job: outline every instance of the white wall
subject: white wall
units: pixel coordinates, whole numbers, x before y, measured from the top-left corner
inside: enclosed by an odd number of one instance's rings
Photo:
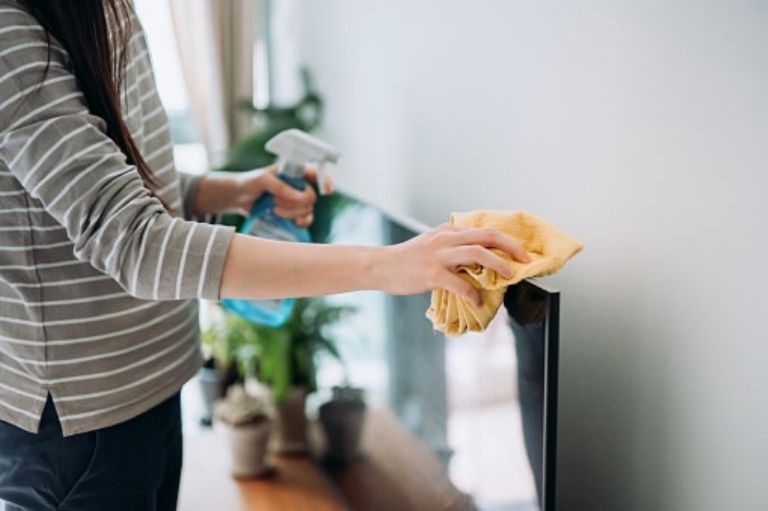
[[[329,105],[325,136],[346,151],[337,181],[381,204],[432,223],[442,222],[450,211],[490,207],[531,209],[584,240],[587,249],[552,281],[563,290],[560,464],[560,495],[564,510],[768,510],[768,340],[762,318],[768,314],[766,259],[768,236],[768,3],[755,1],[564,1],[558,2],[486,0],[300,0],[303,52]]]

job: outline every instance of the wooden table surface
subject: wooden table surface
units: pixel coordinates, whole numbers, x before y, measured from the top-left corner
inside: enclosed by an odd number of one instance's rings
[[[436,455],[419,439],[405,428],[397,417],[388,409],[370,409],[367,414],[362,441],[363,455],[355,461],[342,465],[326,465],[326,472],[353,509],[363,511],[465,511],[475,509],[471,499],[454,485]]]
[[[253,480],[236,480],[229,475],[229,450],[222,430],[196,429],[185,434],[185,456],[180,495],[179,511],[244,511],[248,510],[271,511],[464,511],[474,508],[471,499],[454,486],[435,455],[418,439],[405,428],[390,410],[374,409],[367,412],[362,442],[363,454],[358,460],[344,465],[331,465],[314,461],[309,456],[273,456],[277,472],[269,478]],[[317,459],[322,451],[322,436],[318,424],[311,424],[308,434]]]
[[[223,432],[214,428],[195,430],[185,434],[184,464],[180,492],[179,511],[247,511],[251,510],[270,511],[340,511],[349,509],[335,487],[310,458],[299,456],[273,456],[276,467],[275,475],[264,479],[238,480],[229,475],[229,452]]]

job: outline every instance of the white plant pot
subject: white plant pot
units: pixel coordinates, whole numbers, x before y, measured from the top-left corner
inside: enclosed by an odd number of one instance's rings
[[[236,478],[255,478],[267,476],[273,471],[273,465],[267,453],[270,434],[272,427],[272,421],[267,420],[257,423],[234,427],[220,423],[228,438],[231,457],[231,475]]]

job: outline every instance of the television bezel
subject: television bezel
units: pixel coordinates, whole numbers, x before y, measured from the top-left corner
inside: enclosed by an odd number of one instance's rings
[[[559,368],[559,331],[560,291],[543,284],[538,278],[528,278],[525,282],[543,292],[546,297],[546,308],[544,358],[544,387],[542,447],[542,498],[541,507],[542,511],[556,511],[557,439]]]

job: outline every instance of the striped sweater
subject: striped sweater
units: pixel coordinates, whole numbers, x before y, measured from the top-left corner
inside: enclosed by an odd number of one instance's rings
[[[149,193],[135,167],[128,164],[120,149],[106,134],[105,121],[89,113],[64,48],[53,38],[49,72],[40,86],[48,55],[43,27],[14,0],[0,0],[0,419],[35,433],[48,394],[53,398],[65,436],[105,427],[133,418],[178,391],[200,366],[197,298],[217,299],[226,253],[233,232],[231,228],[196,222],[188,213],[199,179],[175,171],[167,119],[157,94],[144,35],[140,29],[131,37],[123,91],[123,114],[137,144],[160,185],[157,194],[170,206],[168,211]]]

